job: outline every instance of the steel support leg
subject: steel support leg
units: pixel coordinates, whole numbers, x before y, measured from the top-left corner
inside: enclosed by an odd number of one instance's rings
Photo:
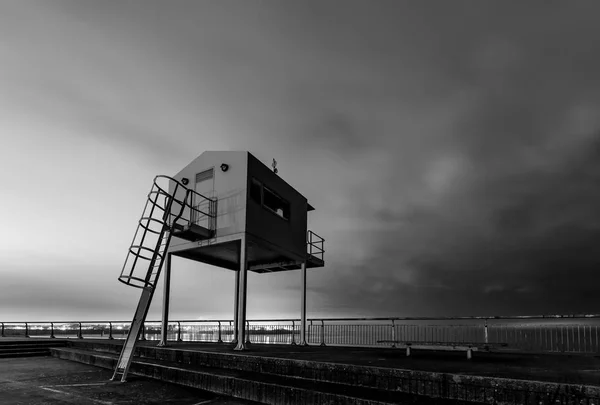
[[[301,317],[300,336],[300,340],[299,345],[304,346],[308,345],[306,338],[306,287],[307,281],[306,266],[306,262],[301,263],[301,277],[302,281],[301,304]]]
[[[169,308],[170,292],[171,270],[171,266],[172,254],[168,253],[165,259],[163,295],[162,319],[161,332],[161,337],[160,341],[157,345],[162,347],[167,346],[168,336],[168,324]]]
[[[238,339],[238,325],[239,303],[239,287],[240,283],[241,271],[239,270],[235,272],[235,280],[234,303],[234,334],[232,343],[237,345]]]
[[[237,320],[238,325],[237,330],[238,330],[237,337],[237,344],[234,350],[246,350],[246,329],[245,331],[246,323],[246,305],[247,283],[247,249],[246,240],[245,236],[241,239],[240,254],[239,285],[238,292],[239,290],[239,300],[238,304],[239,308]]]

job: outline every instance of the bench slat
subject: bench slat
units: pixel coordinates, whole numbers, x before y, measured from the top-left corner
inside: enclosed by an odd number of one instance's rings
[[[406,348],[406,356],[411,356],[411,348],[427,350],[452,351],[467,351],[467,359],[472,359],[472,352],[482,350],[487,351],[491,348],[506,347],[507,343],[479,343],[457,342],[424,342],[389,340],[378,340],[377,343],[391,343],[400,345],[402,347]]]

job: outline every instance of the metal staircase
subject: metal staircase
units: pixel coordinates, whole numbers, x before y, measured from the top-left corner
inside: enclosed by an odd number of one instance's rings
[[[205,197],[187,188],[177,180],[166,176],[156,176],[149,194],[140,220],[122,270],[118,280],[124,284],[142,289],[142,293],[125,342],[111,380],[115,380],[120,373],[121,381],[125,382],[140,332],[143,326],[170,243],[173,235],[190,240],[208,239],[213,236],[216,225],[216,200]],[[192,220],[201,216],[208,218],[209,229],[193,224]],[[200,200],[207,200],[208,212],[199,211],[197,207]],[[160,183],[167,183],[167,187],[161,187]]]

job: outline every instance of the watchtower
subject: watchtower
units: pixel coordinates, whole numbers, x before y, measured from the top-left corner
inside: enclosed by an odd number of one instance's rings
[[[154,183],[119,279],[123,283],[143,289],[142,295],[113,378],[120,372],[124,382],[141,326],[146,316],[163,263],[165,268],[161,345],[166,345],[170,283],[171,259],[173,255],[235,271],[236,276],[234,312],[235,326],[235,350],[245,350],[247,271],[263,273],[301,269],[302,280],[301,327],[301,344],[306,344],[306,268],[324,267],[324,240],[307,228],[308,212],[314,210],[307,199],[278,175],[274,163],[273,171],[250,153],[243,151],[206,151],[172,177],[156,176]]]

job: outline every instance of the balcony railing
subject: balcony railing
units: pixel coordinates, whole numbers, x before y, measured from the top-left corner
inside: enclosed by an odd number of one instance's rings
[[[320,260],[324,261],[324,239],[312,231],[308,230],[307,233],[307,252],[309,256],[312,256]]]
[[[406,318],[312,318],[307,321],[307,342],[313,345],[389,347],[390,343],[376,343],[381,340],[447,343],[507,343],[505,350],[512,351],[566,353],[600,353],[600,314],[584,315],[489,317]],[[43,322],[0,322],[1,337],[24,337],[118,339],[125,339],[130,325],[128,321],[63,321]],[[234,335],[234,326],[232,320],[180,320],[169,322],[167,336],[170,341],[206,342],[232,342]],[[299,319],[261,319],[247,322],[248,338],[251,343],[294,344],[299,342],[301,324]],[[160,340],[160,321],[145,321],[141,339]]]

